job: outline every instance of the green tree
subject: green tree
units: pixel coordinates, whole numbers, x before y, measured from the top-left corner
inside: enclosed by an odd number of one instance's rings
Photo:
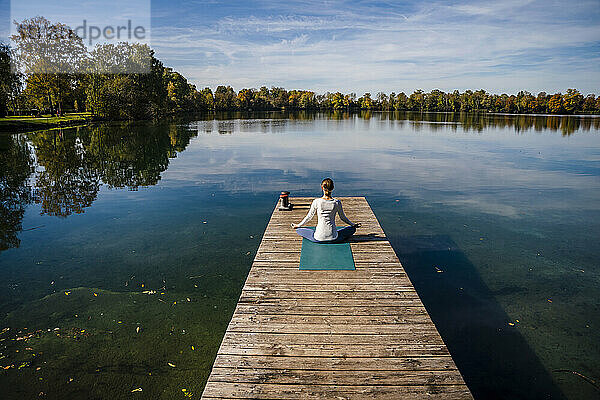
[[[594,94],[588,94],[585,99],[582,108],[583,111],[588,112],[594,112],[596,107],[596,99]]]
[[[213,110],[215,106],[214,101],[214,97],[211,88],[205,87],[200,93],[202,96],[206,105],[207,109],[212,110]]]
[[[407,104],[408,98],[404,92],[400,92],[396,97],[394,104],[394,109],[398,111],[407,109]]]
[[[424,108],[425,104],[425,99],[424,92],[420,89],[419,89],[415,91],[409,96],[407,104],[407,108],[414,111],[418,111],[422,112]]]
[[[345,108],[344,100],[344,96],[341,92],[337,92],[332,95],[332,97],[331,102],[334,110],[341,110]]]
[[[378,108],[382,110],[388,110],[390,109],[389,98],[387,94],[383,92],[378,92],[376,96]]]
[[[288,101],[289,97],[287,92],[285,89],[278,87],[272,87],[270,91],[271,100],[270,101],[273,107],[279,109],[284,108],[288,106]]]
[[[552,95],[549,99],[547,104],[548,112],[556,114],[564,112],[563,101],[562,95],[559,93]]]
[[[231,110],[235,108],[236,102],[236,94],[231,86],[223,86],[221,85],[216,88],[214,95],[214,105],[216,110]]]
[[[69,92],[74,86],[74,74],[81,69],[86,62],[87,52],[82,40],[66,25],[59,23],[54,23],[40,16],[25,20],[20,23],[15,22],[17,32],[11,37],[15,44],[15,61],[20,71],[26,75],[26,95],[30,97],[30,102],[38,108],[62,111],[64,99],[69,96]]]
[[[304,91],[300,97],[300,107],[303,109],[311,109],[315,107],[315,93],[310,91]]]
[[[196,89],[189,85],[187,79],[177,72],[174,71],[170,68],[165,68],[163,72],[163,76],[166,86],[168,106],[169,110],[173,112],[189,111],[192,107],[192,93]]]
[[[8,109],[8,105],[13,89],[15,77],[11,70],[11,62],[10,47],[0,42],[0,117],[6,116]]]
[[[158,118],[167,113],[169,104],[168,89],[168,84],[165,84],[164,67],[161,62],[154,57],[154,53],[147,45],[123,43],[115,44],[105,44],[97,45],[91,54],[86,92],[88,108],[95,114],[106,118],[131,120],[138,119]],[[177,84],[185,94],[189,89],[187,82],[178,78],[174,78],[180,81],[172,87],[172,94],[176,97],[180,95],[184,98],[176,100],[185,104],[185,95],[178,92]],[[147,71],[144,73],[123,73],[123,71]],[[117,71],[108,73],[104,71]]]
[[[546,92],[539,92],[536,98],[534,110],[541,113],[548,112],[548,100],[549,98]]]
[[[253,108],[255,92],[253,89],[243,89],[238,92],[237,98],[240,108],[248,110]]]
[[[360,98],[359,99],[360,108],[362,109],[369,110],[373,109],[373,103],[371,98],[371,94],[367,92]]]
[[[566,93],[563,96],[563,106],[566,112],[570,113],[574,113],[576,111],[581,110],[584,101],[583,97],[579,91],[575,89],[568,89]]]

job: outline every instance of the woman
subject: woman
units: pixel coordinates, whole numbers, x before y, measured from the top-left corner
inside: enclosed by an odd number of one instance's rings
[[[334,188],[334,184],[331,178],[327,178],[322,181],[321,185],[323,192],[323,196],[314,200],[306,217],[298,224],[290,224],[294,228],[299,235],[313,242],[322,243],[338,243],[347,239],[355,233],[360,224],[351,222],[345,215],[340,201],[331,197],[331,193]],[[315,229],[301,228],[311,220],[316,212],[318,216],[318,222]],[[350,225],[343,228],[336,228],[335,221],[336,214],[339,214],[341,220]]]

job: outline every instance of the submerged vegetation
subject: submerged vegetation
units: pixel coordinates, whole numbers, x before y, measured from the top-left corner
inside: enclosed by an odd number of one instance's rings
[[[491,94],[484,90],[444,92],[436,89],[429,92],[417,90],[408,95],[404,93],[365,93],[360,97],[353,93],[329,92],[320,94],[307,90],[288,90],[278,87],[243,88],[236,92],[231,86],[220,85],[214,91],[209,87],[199,90],[181,74],[165,66],[146,45],[124,43],[114,44],[99,44],[91,51],[87,51],[82,40],[66,25],[49,21],[41,16],[17,24],[19,34],[13,35],[14,49],[0,44],[0,117],[7,115],[61,115],[65,112],[88,112],[94,117],[117,120],[153,119],[175,114],[204,111],[318,110],[322,111],[353,110],[528,113],[572,114],[600,112],[600,98],[593,94],[585,96],[575,89],[569,89],[564,93],[549,94],[543,91],[535,95],[525,90],[515,94]],[[40,32],[33,41],[25,32]],[[17,67],[18,73],[11,73],[11,62]]]

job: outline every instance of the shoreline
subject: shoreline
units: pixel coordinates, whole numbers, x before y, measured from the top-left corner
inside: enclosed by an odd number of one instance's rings
[[[29,117],[25,116],[21,117],[10,117],[0,118],[0,134],[4,134],[25,133],[60,128],[83,126],[89,125],[94,122],[102,121],[104,120],[90,114],[80,115],[82,114],[70,115],[68,114],[62,117]]]
[[[125,122],[122,120],[111,120],[85,113],[78,114],[67,114],[62,117],[38,117],[20,116],[0,118],[0,135],[5,134],[29,133],[46,130],[87,126],[97,122]],[[376,113],[395,113],[442,114],[480,114],[494,116],[512,116],[516,117],[520,116],[541,117],[600,117],[600,114],[591,113],[589,114],[544,114],[522,113],[507,113],[487,112],[483,111],[477,112],[411,111],[375,110],[271,110],[264,111],[260,110],[221,110],[219,111],[201,111],[200,114],[231,113],[249,114],[258,113],[282,113],[299,112],[322,113],[333,113],[341,111],[348,113],[375,112]],[[172,115],[166,117],[170,119],[184,118],[198,113],[185,113],[182,115]],[[147,119],[133,120],[128,122],[141,121],[152,121]]]

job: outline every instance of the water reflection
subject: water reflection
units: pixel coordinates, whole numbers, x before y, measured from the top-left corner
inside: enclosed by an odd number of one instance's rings
[[[74,213],[82,213],[86,207],[90,206],[96,198],[100,185],[100,174],[89,154],[89,138],[76,132],[63,133],[63,131],[52,130],[30,135],[30,139],[35,149],[38,164],[42,169],[36,174],[35,185],[35,202],[41,204],[41,213],[64,218]]]
[[[168,168],[169,160],[185,149],[194,133],[184,125],[114,124],[105,124],[91,127],[43,131],[26,135],[28,136],[0,135],[0,193],[2,197],[0,250],[19,246],[18,232],[22,230],[21,223],[26,206],[33,201],[41,206],[40,213],[63,218],[82,213],[96,201],[100,187],[104,184],[111,188],[124,188],[135,190],[142,186],[156,185],[161,178],[161,173]],[[33,173],[34,179],[33,189],[28,183]]]
[[[33,170],[33,157],[32,152],[24,137],[17,135],[12,136],[6,135],[0,135],[0,251],[13,247],[18,247],[20,243],[18,233],[22,228],[21,224],[27,204],[31,203],[31,190],[29,184],[29,178]]]
[[[185,149],[194,135],[202,134],[230,135],[235,132],[254,132],[273,133],[284,132],[317,120],[345,122],[341,125],[329,125],[327,129],[342,130],[361,124],[376,123],[387,130],[410,129],[418,132],[424,129],[434,132],[441,130],[483,132],[490,128],[511,129],[518,133],[529,131],[560,131],[564,136],[579,131],[600,130],[600,117],[515,115],[460,113],[377,112],[365,111],[354,113],[339,111],[320,113],[302,111],[298,112],[272,112],[268,113],[226,112],[202,115],[199,122],[188,126],[186,119],[168,124],[103,124],[90,127],[30,133],[27,137],[34,149],[38,167],[32,194],[27,182],[34,165],[34,159],[24,137],[2,135],[2,195],[6,200],[2,202],[2,249],[19,246],[17,235],[21,228],[20,224],[25,206],[33,199],[41,206],[41,213],[61,217],[82,213],[96,200],[100,187],[104,184],[111,188],[125,188],[132,190],[157,184],[169,164],[169,159]]]
[[[512,129],[516,132],[535,131],[560,131],[562,135],[567,136],[579,131],[600,130],[600,116],[595,115],[581,116],[566,115],[562,116],[529,114],[525,115],[484,113],[452,113],[399,111],[393,112],[374,112],[366,109],[360,112],[335,111],[318,113],[307,111],[281,112],[222,112],[203,115],[200,119],[222,121],[216,125],[220,128],[215,131],[225,134],[232,132],[231,125],[233,120],[248,119],[262,119],[266,118],[273,121],[282,120],[289,124],[300,121],[313,121],[319,119],[340,120],[354,120],[359,119],[367,121],[372,119],[380,121],[395,122],[400,126],[409,125],[415,130],[419,130],[423,125],[433,130],[440,129],[450,126],[455,130],[459,128],[465,131],[474,131],[481,132],[490,128]]]

